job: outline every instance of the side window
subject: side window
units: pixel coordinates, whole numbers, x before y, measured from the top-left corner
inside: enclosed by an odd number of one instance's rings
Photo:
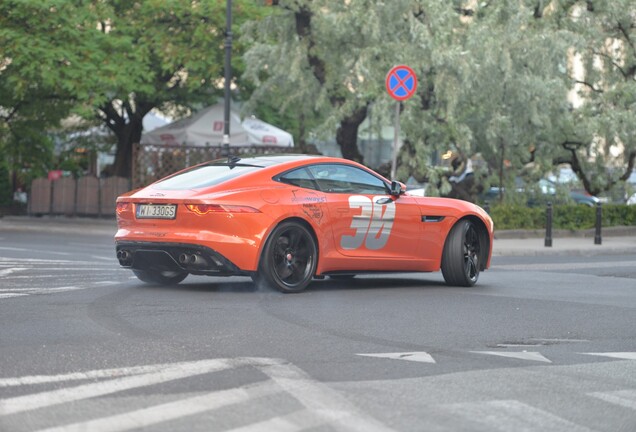
[[[319,164],[308,168],[323,192],[332,193],[376,194],[384,194],[388,193],[387,187],[383,181],[377,177],[359,168],[340,164]]]
[[[279,177],[280,182],[303,188],[311,189],[316,190],[319,188],[309,172],[306,168],[301,168],[289,172]]]

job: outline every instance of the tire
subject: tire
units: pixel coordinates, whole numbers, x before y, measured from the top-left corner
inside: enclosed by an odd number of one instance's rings
[[[475,285],[478,279],[481,265],[480,260],[482,244],[480,235],[475,224],[467,220],[461,220],[452,228],[447,238],[444,248],[442,258],[441,268],[444,279],[448,285],[455,286],[470,287]]]
[[[146,283],[150,284],[171,285],[175,285],[181,282],[188,276],[188,272],[168,271],[149,271],[143,270],[133,269],[133,272],[138,279]]]
[[[309,230],[298,222],[289,221],[281,224],[274,229],[266,242],[260,262],[259,273],[255,280],[262,278],[267,285],[285,293],[294,293],[303,291],[312,280],[316,270],[317,262],[317,248],[315,240]]]

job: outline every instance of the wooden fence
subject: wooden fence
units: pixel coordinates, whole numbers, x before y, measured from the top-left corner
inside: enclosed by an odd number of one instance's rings
[[[130,181],[124,178],[114,177],[101,179],[90,176],[78,178],[62,178],[55,180],[50,180],[43,178],[36,179],[32,182],[27,212],[31,215],[55,215],[78,216],[115,217],[116,197],[130,190]]]

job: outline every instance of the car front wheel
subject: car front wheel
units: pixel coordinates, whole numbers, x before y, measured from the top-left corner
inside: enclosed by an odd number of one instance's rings
[[[297,222],[289,221],[281,224],[275,228],[269,237],[264,248],[259,269],[259,273],[268,285],[284,293],[293,293],[303,291],[311,281],[316,271],[317,259],[317,247],[313,236],[305,226]]]
[[[446,241],[443,252],[441,267],[444,279],[448,285],[469,287],[475,285],[479,277],[480,267],[481,245],[479,232],[473,222],[466,220],[462,220],[452,228]]]

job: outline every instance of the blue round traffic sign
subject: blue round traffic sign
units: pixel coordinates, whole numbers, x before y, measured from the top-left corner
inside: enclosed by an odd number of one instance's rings
[[[386,88],[390,96],[397,101],[402,101],[408,99],[416,92],[417,86],[417,77],[414,71],[410,67],[403,65],[399,65],[392,68],[387,75],[386,80]]]

